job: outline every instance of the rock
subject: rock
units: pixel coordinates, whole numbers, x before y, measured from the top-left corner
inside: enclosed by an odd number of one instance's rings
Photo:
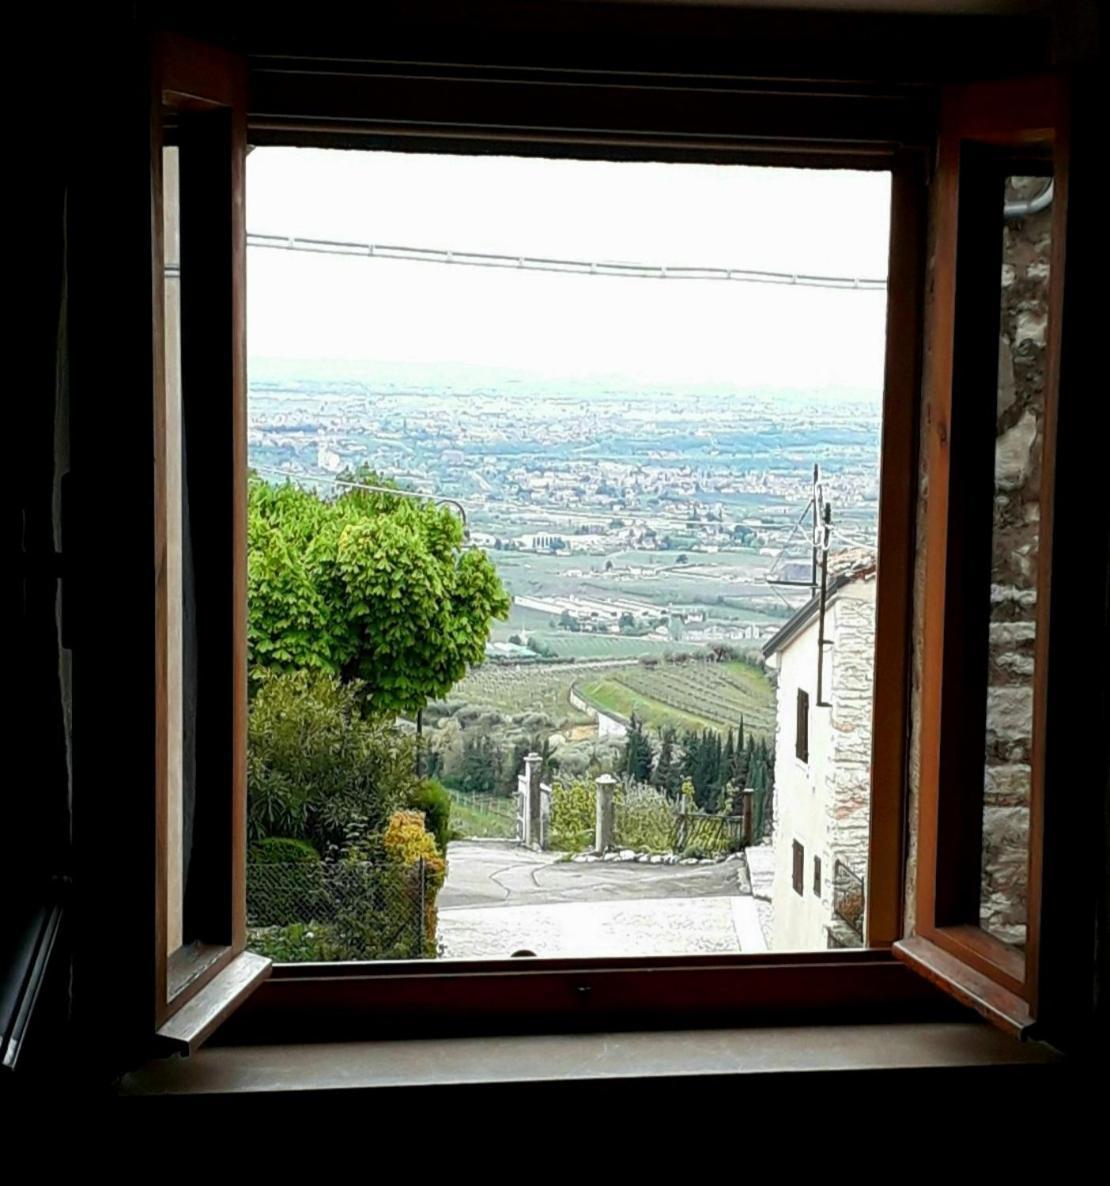
[[[664,863],[665,857],[661,854],[651,854],[648,861],[652,864],[659,864]]]
[[[619,851],[619,859],[623,861],[629,861],[634,860],[637,855],[634,850],[628,849],[624,849]]]
[[[678,861],[679,865],[688,866],[699,864],[699,859],[691,857],[692,858],[683,858]]]
[[[602,859],[606,862],[614,862],[620,860],[620,854],[617,852],[607,852]]]
[[[1016,423],[996,439],[995,473],[996,485],[1003,490],[1016,490],[1024,486],[1032,467],[1032,452],[1037,433],[1037,418],[1027,409]]]

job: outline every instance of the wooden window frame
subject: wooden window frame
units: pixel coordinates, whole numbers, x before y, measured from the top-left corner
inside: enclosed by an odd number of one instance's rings
[[[245,474],[245,372],[241,337],[210,352],[205,364],[225,397],[208,402],[201,416],[226,451],[213,459],[223,468],[224,522],[214,538],[237,543],[232,556],[219,544],[232,596],[227,677],[234,687],[223,721],[229,750],[209,749],[211,763],[232,761],[226,815],[214,828],[212,851],[221,853],[214,897],[227,920],[213,962],[170,1005],[162,918],[147,932],[144,912],[134,916],[153,987],[142,1007],[166,1049],[190,1050],[235,1010],[223,1033],[227,1040],[294,1040],[305,1037],[482,1029],[737,1023],[774,1016],[818,1018],[937,1016],[949,1011],[945,998],[890,953],[901,933],[918,414],[928,121],[924,105],[879,95],[873,109],[850,87],[802,94],[750,91],[742,102],[718,79],[680,79],[663,75],[618,80],[546,71],[541,79],[467,78],[444,84],[434,69],[389,70],[366,87],[349,72],[323,80],[280,66],[253,71],[250,134],[234,122],[237,142],[555,155],[890,171],[892,179],[879,533],[867,949],[852,951],[629,960],[551,960],[282,966],[250,996],[261,976],[244,964],[242,864],[245,742]],[[174,38],[155,43],[151,106],[156,113],[170,94],[186,107],[213,102],[239,66],[232,56]],[[242,209],[232,210],[232,323],[241,324],[243,260]],[[153,339],[157,373],[161,335],[160,253],[152,249]],[[160,143],[156,114],[148,128],[151,180],[156,180]],[[166,801],[159,790],[154,834],[163,844]],[[112,872],[121,902],[133,880],[122,866]],[[151,201],[151,244],[162,225],[155,197]],[[98,822],[103,835],[122,816],[117,813]],[[221,498],[214,493],[202,510],[215,515]],[[235,107],[241,97],[225,90],[223,102]],[[143,834],[132,803],[132,835]],[[143,880],[145,857],[130,867]],[[122,1018],[127,1002],[110,1002]],[[502,122],[509,109],[520,124]]]
[[[154,421],[156,615],[155,620],[156,753],[155,760],[154,1018],[161,1047],[188,1053],[268,975],[270,962],[246,950],[246,405],[244,168],[246,135],[246,69],[237,56],[178,36],[156,36],[151,45],[151,249]],[[182,887],[186,942],[169,954],[169,737],[167,703],[171,681],[182,676],[168,669],[166,624],[171,593],[166,580],[167,371],[162,156],[168,112],[175,119],[182,157],[179,204],[181,228],[181,419],[191,527],[197,632],[195,797],[191,866],[205,872]]]
[[[857,951],[629,960],[532,959],[522,962],[279,965],[228,1026],[228,1041],[288,1040],[387,1033],[410,1024],[414,1034],[481,1028],[705,1023],[713,1015],[735,1022],[781,1014],[783,1001],[819,1017],[846,1017],[862,1006],[873,1016],[881,1001],[903,1016],[947,1015],[944,998],[910,979],[890,948],[901,935],[915,509],[923,264],[928,120],[904,110],[899,134],[885,122],[880,145],[866,142],[876,131],[853,105],[837,138],[818,125],[830,115],[816,96],[803,103],[770,94],[754,97],[737,130],[736,109],[714,83],[684,88],[681,113],[665,98],[674,81],[654,77],[596,91],[579,74],[515,92],[511,80],[434,80],[438,102],[429,101],[429,85],[412,66],[388,76],[325,78],[264,61],[252,72],[251,144],[469,153],[500,152],[625,160],[663,160],[889,171],[892,180],[879,517],[870,850],[872,891],[868,894],[867,948]],[[527,127],[489,126],[490,105],[506,110],[511,92],[519,101],[513,114]],[[658,131],[661,100],[676,134]],[[749,134],[763,120],[780,134],[767,138]],[[420,108],[420,119],[403,118],[411,104]]]
[[[912,935],[895,945],[895,954],[1000,1025],[1020,1035],[1030,1032],[1037,1015],[1044,837],[1046,712],[1051,634],[1055,465],[1068,197],[1067,87],[1061,78],[1041,78],[949,88],[942,105],[935,188],[935,254],[929,346],[932,359],[927,395],[925,560],[918,785],[916,897]],[[1024,955],[983,930],[978,919],[984,749],[982,720],[987,688],[986,663],[978,640],[986,628],[960,591],[969,555],[984,543],[959,504],[977,479],[980,502],[985,466],[970,412],[984,382],[992,393],[997,381],[996,338],[985,334],[977,314],[998,306],[997,245],[1000,239],[1001,210],[982,211],[970,186],[961,187],[968,146],[1014,151],[1050,144],[1054,179],[1039,531],[1027,900],[1027,941]]]

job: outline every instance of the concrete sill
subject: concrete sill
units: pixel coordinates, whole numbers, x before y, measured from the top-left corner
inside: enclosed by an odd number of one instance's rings
[[[277,1095],[317,1092],[397,1092],[412,1088],[565,1086],[605,1083],[754,1076],[763,1084],[783,1075],[877,1072],[940,1071],[1048,1066],[1060,1060],[1048,1047],[1018,1041],[984,1024],[962,1022],[825,1026],[467,1038],[204,1048],[192,1057],[155,1061],[124,1078],[119,1091],[123,1096],[182,1096]]]

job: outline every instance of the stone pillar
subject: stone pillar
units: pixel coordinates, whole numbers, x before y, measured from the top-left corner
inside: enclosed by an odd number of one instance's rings
[[[603,774],[596,778],[595,850],[602,854],[614,844],[614,791],[617,781],[612,774]]]
[[[530,847],[540,847],[540,772],[542,756],[532,751],[524,757],[524,843]]]

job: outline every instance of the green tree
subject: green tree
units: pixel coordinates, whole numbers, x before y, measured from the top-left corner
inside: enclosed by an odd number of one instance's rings
[[[660,750],[651,779],[653,786],[669,795],[675,794],[681,782],[681,773],[675,757],[675,730],[669,726],[664,728],[661,734]]]
[[[316,669],[359,682],[367,703],[375,713],[419,711],[429,698],[445,695],[472,664],[482,661],[492,619],[507,617],[510,601],[489,558],[482,551],[465,549],[462,522],[449,508],[389,494],[352,489],[331,500],[291,484],[272,486],[252,476],[249,486],[248,521],[249,646],[252,669]],[[379,485],[376,476],[360,471],[357,480]]]
[[[626,774],[635,781],[647,781],[652,771],[653,756],[652,747],[643,729],[643,722],[633,714],[630,719],[624,747],[618,771]]]

